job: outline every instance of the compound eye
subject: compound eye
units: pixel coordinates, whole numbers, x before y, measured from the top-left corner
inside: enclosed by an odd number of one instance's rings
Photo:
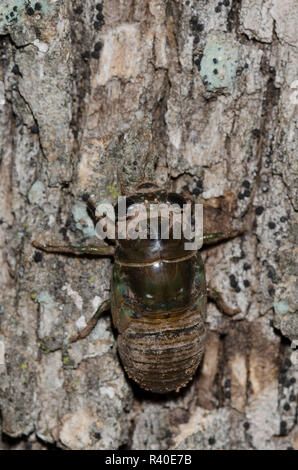
[[[176,193],[169,193],[168,196],[168,202],[171,204],[176,204],[183,208],[183,205],[187,203],[187,202],[184,197]]]

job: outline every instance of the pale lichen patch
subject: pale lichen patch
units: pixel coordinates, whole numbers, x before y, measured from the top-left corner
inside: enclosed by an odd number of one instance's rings
[[[226,36],[210,34],[208,37],[201,62],[200,73],[202,79],[208,91],[215,91],[221,89],[226,89],[231,92],[235,81],[238,62],[238,52],[237,47],[233,44],[232,40],[229,41]]]
[[[89,216],[87,212],[86,206],[82,204],[75,204],[72,209],[72,213],[78,229],[81,230],[86,237],[91,237],[95,236],[95,232],[93,223]]]
[[[81,311],[83,307],[83,300],[79,293],[76,291],[74,291],[70,285],[71,284],[66,283],[62,288],[62,290],[66,290],[67,295],[71,297],[73,300],[78,309]]]
[[[278,302],[275,299],[274,303],[274,307],[276,314],[280,315],[284,315],[287,314],[290,308],[290,307],[286,301],[282,300]]]
[[[36,204],[40,205],[44,203],[45,201],[45,188],[44,183],[38,180],[36,181],[35,181],[30,190],[28,194],[28,199],[31,204]]]
[[[55,331],[56,326],[60,323],[61,317],[61,313],[57,304],[48,291],[41,291],[37,297],[37,301],[39,304],[40,318],[38,334],[40,339],[44,339],[51,336],[55,336],[53,332]]]

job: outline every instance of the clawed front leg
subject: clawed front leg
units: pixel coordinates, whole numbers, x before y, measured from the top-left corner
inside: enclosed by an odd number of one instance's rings
[[[48,253],[71,254],[77,256],[89,255],[100,256],[113,256],[115,252],[115,247],[108,245],[91,245],[83,246],[61,245],[43,244],[37,241],[33,241],[32,244],[34,247]]]
[[[242,311],[239,308],[235,309],[231,309],[225,302],[223,299],[222,295],[214,289],[213,289],[209,287],[207,289],[207,295],[209,299],[213,301],[221,312],[229,316],[233,316]]]

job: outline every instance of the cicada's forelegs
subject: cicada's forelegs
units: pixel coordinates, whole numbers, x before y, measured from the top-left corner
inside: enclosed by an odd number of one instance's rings
[[[203,236],[203,245],[205,245],[214,244],[224,240],[232,239],[238,236],[243,234],[245,232],[245,228],[240,230],[233,230],[225,232],[207,233],[206,232]]]
[[[103,314],[111,309],[111,304],[110,300],[106,300],[100,305],[93,316],[89,321],[86,326],[86,327],[79,331],[76,335],[72,336],[69,340],[69,343],[73,343],[88,336],[94,328],[96,325],[98,321],[103,315]]]
[[[44,244],[33,240],[32,244],[34,247],[45,252],[49,253],[70,254],[78,256],[90,255],[99,256],[113,256],[115,251],[115,247],[108,245],[100,245],[74,246],[70,245],[68,246],[64,245],[60,245]]]
[[[223,299],[222,295],[217,291],[209,287],[207,289],[207,295],[209,299],[213,301],[221,312],[229,316],[233,316],[240,312],[241,311],[238,307],[237,309],[232,309],[228,306],[227,305]]]

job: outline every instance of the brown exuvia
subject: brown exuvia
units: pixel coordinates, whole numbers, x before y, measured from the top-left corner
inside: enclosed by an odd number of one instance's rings
[[[88,335],[95,325],[103,312],[111,309],[114,325],[118,332],[117,344],[122,363],[129,377],[139,384],[144,389],[159,393],[177,391],[191,380],[202,358],[205,342],[205,322],[207,296],[211,297],[225,314],[232,315],[240,311],[228,309],[219,293],[206,287],[204,264],[198,250],[185,251],[185,238],[178,240],[171,236],[166,241],[159,236],[153,239],[116,239],[116,247],[102,244],[82,247],[51,245],[44,245],[35,241],[34,246],[47,252],[66,253],[77,255],[91,254],[102,256],[114,256],[114,261],[111,292],[111,300],[103,303],[84,329],[68,341],[73,342]],[[187,201],[183,196],[159,188],[154,185],[142,184],[136,187],[134,194],[127,198],[127,209],[135,204],[153,204],[157,203],[170,204],[177,204],[182,207]],[[204,234],[204,243],[212,243],[237,236],[244,231],[234,231]]]

